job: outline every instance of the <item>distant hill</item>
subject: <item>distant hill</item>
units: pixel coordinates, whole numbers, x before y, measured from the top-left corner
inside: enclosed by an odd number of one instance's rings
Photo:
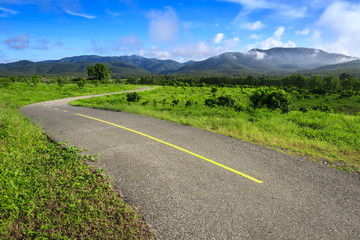
[[[337,64],[328,65],[308,70],[299,71],[299,73],[301,73],[307,75],[312,75],[316,74],[321,75],[335,75],[339,76],[340,74],[345,72],[351,75],[355,76],[360,77],[360,58],[359,60],[355,60],[343,63]]]
[[[343,63],[344,62],[355,60],[355,58],[340,54],[327,53],[327,52],[321,50],[308,48],[273,48],[268,50],[254,49],[250,50],[248,53],[258,59],[261,59],[273,65],[277,66],[281,68],[297,70],[302,69],[308,69],[320,67],[326,65]]]
[[[71,76],[87,76],[87,66],[96,63],[88,62],[56,62],[52,61],[40,62],[21,61],[13,63],[5,64],[0,64],[0,75],[6,75],[4,76],[15,75],[23,76],[30,75],[39,75],[60,76],[64,75]],[[108,65],[114,76],[118,75],[125,76],[133,75],[150,74],[150,72],[146,70],[136,66],[124,63],[105,63]]]
[[[268,50],[254,49],[250,50],[248,53],[230,52],[221,54],[202,61],[190,63],[174,72],[180,73],[187,73],[199,71],[230,70],[244,71],[258,73],[277,73],[281,74],[314,69],[323,66],[331,64],[339,64],[356,59],[356,58],[340,54],[335,54],[316,49],[302,48],[273,48]]]
[[[259,60],[250,55],[237,52],[227,52],[229,53],[224,53],[214,57],[212,57],[203,61],[196,62],[190,63],[181,68],[175,71],[178,73],[186,73],[200,71],[206,71],[235,70],[240,70],[248,72],[254,71],[258,71],[266,73],[282,72],[282,69],[266,62],[262,60]]]
[[[105,56],[89,55],[69,57],[63,58],[59,60],[50,60],[39,62],[33,62],[25,60],[6,64],[0,64],[0,75],[31,75],[35,74],[56,76],[57,75],[87,76],[87,66],[91,64],[102,63],[108,65],[114,76],[122,76],[152,74],[168,74],[213,75],[226,75],[237,76],[241,75],[274,76],[296,73],[310,74],[321,74],[326,75],[347,72],[355,76],[360,76],[360,59],[340,54],[335,54],[316,49],[306,48],[273,48],[267,50],[253,49],[246,53],[234,52],[228,52],[207,59],[202,61],[189,61],[185,63],[180,63],[173,60],[161,60],[153,58],[147,58],[135,55],[129,56]]]
[[[105,63],[127,63],[144,69],[152,73],[161,73],[167,71],[176,70],[184,65],[180,63],[172,60],[160,60],[153,58],[147,58],[135,55],[130,56],[108,57],[104,57],[93,55],[87,55],[83,56],[69,57],[58,60],[58,62],[74,63],[94,62]]]

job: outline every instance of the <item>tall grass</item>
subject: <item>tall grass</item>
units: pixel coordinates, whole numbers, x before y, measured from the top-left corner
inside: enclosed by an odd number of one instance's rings
[[[103,108],[116,111],[124,111],[142,114],[197,127],[212,131],[271,148],[294,155],[303,157],[351,172],[360,172],[360,116],[348,115],[336,109],[337,113],[329,113],[313,110],[306,112],[294,110],[289,113],[285,114],[278,110],[272,110],[264,108],[256,109],[249,107],[250,102],[249,96],[255,89],[229,88],[219,88],[215,96],[229,95],[236,99],[237,103],[245,106],[245,110],[238,112],[229,107],[207,107],[204,103],[205,99],[215,97],[210,88],[187,88],[163,87],[151,91],[139,93],[142,98],[139,103],[127,103],[125,95],[115,95],[75,101],[71,104],[99,108]],[[298,107],[314,105],[313,99],[317,99],[316,104],[330,103],[337,109],[352,107],[352,111],[360,111],[360,106],[348,102],[360,100],[359,95],[348,101],[346,106],[342,106],[340,101],[336,103],[337,95],[326,96],[331,99],[331,102],[324,97],[317,97],[313,96],[309,99],[293,100]],[[195,103],[190,106],[186,106],[186,102],[191,100]],[[176,105],[171,102],[176,99],[180,102]]]
[[[25,85],[16,83],[4,88],[0,88],[0,239],[150,239],[153,235],[147,225],[141,219],[132,208],[124,203],[119,193],[113,190],[109,178],[103,175],[101,170],[95,170],[83,163],[91,158],[78,155],[80,151],[71,147],[64,149],[58,144],[52,142],[36,127],[27,119],[18,113],[19,106],[33,102],[68,96],[80,95],[112,91],[121,91],[124,87],[114,86],[106,86],[91,90],[78,90],[70,85],[65,88],[59,88],[55,85],[45,85],[41,84],[32,89]],[[63,91],[68,88],[69,94]],[[133,86],[125,89],[138,88]]]

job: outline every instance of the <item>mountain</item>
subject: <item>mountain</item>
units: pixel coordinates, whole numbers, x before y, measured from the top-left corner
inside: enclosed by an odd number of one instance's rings
[[[172,60],[159,60],[151,57],[151,59],[135,55],[130,56],[108,57],[104,57],[93,55],[87,55],[83,56],[69,57],[58,60],[58,62],[70,63],[90,62],[107,63],[125,63],[140,67],[152,73],[161,73],[167,71],[176,70],[184,65],[180,63]]]
[[[316,49],[306,48],[273,48],[267,50],[253,49],[246,53],[234,52],[228,52],[207,59],[202,61],[189,61],[185,63],[180,63],[173,60],[161,60],[153,58],[147,58],[135,55],[129,56],[107,56],[87,55],[63,58],[59,60],[49,60],[40,62],[22,61],[5,64],[0,64],[0,75],[31,75],[35,74],[44,75],[65,75],[86,76],[88,64],[103,63],[109,66],[113,76],[120,76],[139,75],[156,73],[157,74],[169,74],[222,75],[255,75],[260,76],[298,73],[309,74],[336,74],[347,71],[354,76],[360,76],[360,59],[340,54],[335,54]]]
[[[299,71],[299,73],[308,75],[312,75],[316,74],[321,75],[335,75],[339,76],[341,73],[345,72],[351,75],[356,76],[360,76],[360,59],[356,60],[338,64],[328,65],[308,70]]]
[[[297,70],[306,68],[308,69],[320,67],[326,65],[343,63],[349,61],[354,60],[357,58],[346,56],[347,55],[328,53],[322,50],[307,48],[273,48],[268,50],[254,49],[250,50],[249,54],[253,56],[257,59],[260,59],[281,68],[288,69]]]
[[[331,64],[338,64],[357,59],[355,58],[340,54],[335,54],[316,49],[304,48],[274,48],[267,50],[253,49],[246,53],[232,52],[224,53],[214,57],[202,61],[190,63],[175,71],[178,73],[190,73],[200,71],[216,71],[229,70],[236,71],[239,73],[243,72],[266,73],[290,73],[302,70],[308,70],[313,69]]]
[[[187,73],[199,71],[214,71],[227,70],[252,71],[258,71],[262,72],[273,73],[283,71],[279,68],[262,60],[259,60],[249,54],[245,54],[237,52],[227,52],[229,53],[224,53],[214,57],[212,57],[203,61],[196,62],[190,63],[181,68],[175,71],[178,73]]]

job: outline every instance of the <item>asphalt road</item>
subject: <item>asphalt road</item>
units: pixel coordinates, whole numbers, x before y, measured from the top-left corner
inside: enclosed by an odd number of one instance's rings
[[[91,164],[98,168],[103,168],[113,179],[114,187],[120,189],[126,201],[138,207],[145,220],[152,225],[159,239],[360,239],[360,176],[333,169],[304,159],[291,156],[218,134],[170,122],[134,114],[68,106],[67,103],[75,98],[33,104],[23,107],[20,111],[38,124],[55,140],[86,149],[85,154],[100,154],[100,161]]]

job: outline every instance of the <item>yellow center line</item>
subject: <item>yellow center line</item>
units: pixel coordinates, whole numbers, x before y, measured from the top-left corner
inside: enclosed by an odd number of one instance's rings
[[[132,129],[128,128],[109,122],[99,119],[95,118],[85,115],[77,113],[75,114],[90,119],[91,119],[108,124],[113,126],[118,127],[143,136],[151,139],[169,146],[187,153],[204,160],[220,167],[237,174],[249,179],[255,182],[259,183],[263,183],[263,181],[259,180],[241,172],[226,166],[222,164],[202,156],[185,149],[182,148],[167,142],[161,140],[143,133],[137,131]]]
[[[67,110],[63,110],[63,112],[69,112]]]

